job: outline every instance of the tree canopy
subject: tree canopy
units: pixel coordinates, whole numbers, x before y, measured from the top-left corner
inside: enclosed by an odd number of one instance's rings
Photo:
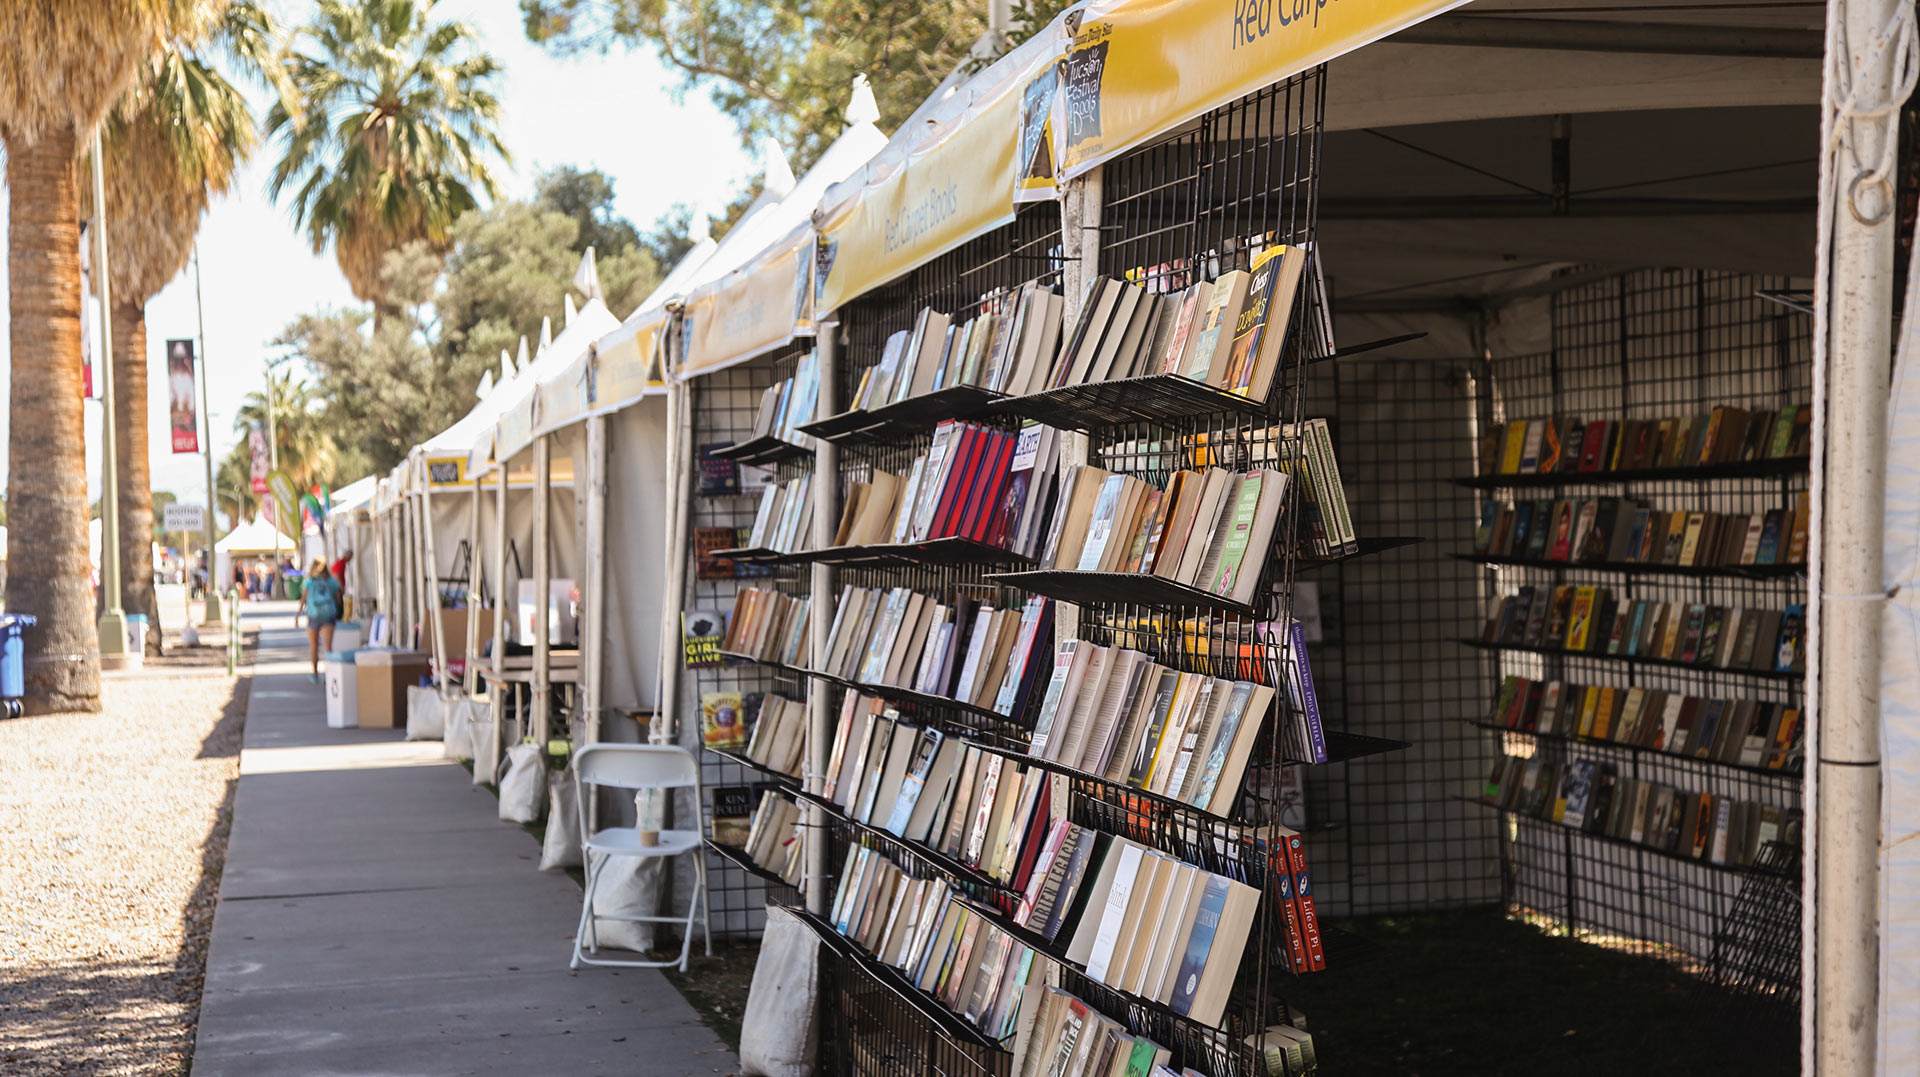
[[[854,75],[869,75],[885,131],[897,128],[951,73],[968,63],[987,28],[986,3],[970,2],[942,4],[903,0],[519,0],[528,38],[559,52],[650,44],[669,67],[679,71],[688,87],[704,89],[734,122],[745,145],[770,134],[789,150],[796,173],[810,166],[844,127],[843,114]],[[1010,38],[1025,39],[1070,5],[1064,0],[1015,0]],[[988,42],[986,51],[999,52],[998,43]]]
[[[382,267],[387,254],[415,241],[445,251],[454,222],[496,191],[491,160],[509,158],[496,130],[501,106],[491,87],[499,65],[478,48],[474,28],[460,21],[430,22],[434,0],[320,0],[314,18],[300,29],[285,62],[293,93],[270,110],[264,127],[281,142],[282,154],[268,181],[274,198],[290,191],[294,213],[317,253],[331,247],[356,296],[384,308]]]
[[[414,444],[446,428],[473,407],[477,383],[503,351],[516,352],[521,337],[535,338],[543,317],[558,323],[583,251],[594,244],[606,304],[618,316],[626,316],[658,283],[662,274],[652,251],[638,241],[638,230],[613,210],[613,183],[598,171],[563,168],[540,176],[533,201],[506,201],[462,216],[450,229],[450,249],[444,258],[419,241],[389,253],[382,267],[381,289],[391,310],[377,326],[366,307],[321,310],[296,318],[275,340],[281,360],[305,367],[323,404],[318,415],[339,450],[335,473],[314,477],[338,482],[394,466]],[[593,241],[611,237],[613,252],[604,254]]]

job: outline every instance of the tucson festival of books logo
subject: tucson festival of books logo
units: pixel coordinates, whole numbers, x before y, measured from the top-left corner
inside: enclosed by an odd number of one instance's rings
[[[1102,39],[1110,32],[1110,26],[1103,23],[1083,28],[1079,41],[1098,43],[1079,45],[1066,59],[1065,105],[1066,145],[1076,150],[1088,143],[1098,143],[1102,133],[1100,101],[1110,42]]]
[[[837,255],[838,241],[821,234],[817,240],[815,248],[815,298],[817,302],[823,294]]]

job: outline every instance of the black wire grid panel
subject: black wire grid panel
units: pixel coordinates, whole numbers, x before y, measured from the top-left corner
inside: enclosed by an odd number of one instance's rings
[[[696,806],[707,834],[712,835],[711,791],[718,787],[760,785],[767,776],[702,747],[702,696],[717,693],[739,694],[746,701],[758,694],[773,693],[804,700],[805,680],[763,666],[730,661],[720,666],[684,670],[678,712],[681,743],[698,753],[710,802]],[[697,458],[701,447],[725,442],[744,443],[751,438],[764,391],[770,385],[793,375],[798,360],[812,348],[811,340],[799,340],[764,357],[696,379],[691,386],[692,442]],[[706,855],[712,929],[716,937],[758,937],[764,925],[768,885],[729,858],[708,849]],[[808,594],[804,568],[733,565],[734,574],[715,579],[701,573],[691,550],[682,610],[708,610],[731,616],[737,593],[744,587],[771,588],[798,595]],[[696,459],[689,503],[690,540],[699,547],[704,529],[729,528],[738,538],[728,546],[744,545],[761,500],[757,484],[746,480],[752,470],[743,464],[741,493],[702,494],[700,461]],[[811,468],[811,457],[785,459],[758,469],[772,482],[785,481]],[[684,899],[685,884],[676,878],[676,901]],[[690,802],[676,807],[694,811]]]
[[[1473,387],[1476,422],[1555,417],[1624,420],[1703,414],[1719,404],[1760,411],[1811,403],[1811,318],[1757,294],[1785,289],[1789,281],[1698,270],[1637,270],[1570,287],[1553,295],[1551,347],[1543,353],[1494,358]],[[1674,960],[1699,970],[1774,968],[1791,956],[1793,976],[1748,977],[1742,988],[1751,998],[1797,1001],[1799,918],[1778,900],[1742,897],[1753,873],[1693,862],[1543,822],[1486,813],[1504,819],[1504,898],[1510,908],[1575,935]],[[1694,696],[1804,706],[1801,680],[1610,661],[1605,657],[1459,649],[1462,668],[1479,670],[1477,698],[1466,699],[1465,720],[1484,721],[1504,675],[1683,692]],[[1805,579],[1790,574],[1758,579],[1735,572],[1688,575],[1626,575],[1582,568],[1502,565],[1479,568],[1481,615],[1522,586],[1590,585],[1610,588],[1617,601],[1650,600],[1780,610],[1805,601]],[[1791,817],[1801,808],[1802,781],[1793,768],[1773,771],[1561,739],[1482,731],[1495,753],[1610,763],[1620,776],[1781,808]],[[1791,509],[1808,484],[1804,470],[1787,468],[1783,474],[1676,481],[1625,480],[1565,492],[1564,497],[1627,496],[1663,511],[1701,510],[1744,515]],[[1487,491],[1455,489],[1457,553],[1471,548],[1465,536]],[[1492,492],[1507,497],[1564,496],[1550,489]],[[1772,868],[1788,871],[1778,851]]]
[[[1106,166],[1100,270],[1169,291],[1240,267],[1266,245],[1311,243],[1325,76],[1315,70],[1215,111],[1194,127]],[[1093,464],[1160,482],[1180,468],[1284,466],[1293,447],[1283,427],[1307,417],[1302,391],[1308,364],[1331,351],[1311,289],[1303,289],[1277,393],[1257,406],[1119,407],[1116,416],[1154,414],[1154,422],[1082,420]],[[963,320],[987,300],[1032,279],[1057,284],[1064,269],[1057,206],[1023,206],[1014,222],[849,305],[841,314],[846,346],[837,398],[849,401],[864,372],[879,361],[888,334],[910,328],[919,309],[929,306]],[[1249,677],[1280,685],[1285,655],[1256,638],[1256,621],[1286,621],[1299,544],[1298,522],[1288,513],[1250,610],[1226,615],[1212,604],[1133,606],[1124,587],[1082,600],[1080,636],[1144,651],[1162,662],[1192,672]],[[1086,775],[1070,778],[1069,816],[1085,826],[1143,841],[1276,895],[1267,875],[1264,824],[1278,822],[1285,721],[1271,715],[1233,815],[1225,820]],[[1173,1050],[1173,1063],[1219,1077],[1265,1072],[1243,1040],[1291,1016],[1279,989],[1286,937],[1274,901],[1265,901],[1256,928],[1221,1029],[1206,1029],[1094,982],[1062,963],[1061,986]],[[884,973],[837,953],[825,962],[829,1073],[1003,1072],[1007,1057],[964,1052],[886,988]],[[833,586],[906,587],[945,595],[966,594],[1016,608],[1028,592],[990,580],[988,564],[871,564],[837,569]],[[841,492],[880,468],[903,476],[931,441],[931,423],[850,444],[841,452]],[[984,746],[1017,753],[1026,746],[1031,716],[995,717],[927,701],[906,707],[913,721],[931,722]],[[831,846],[857,840],[882,843],[896,859],[969,885],[968,875],[867,829],[837,819]],[[1004,910],[1005,895],[986,892],[979,900]],[[1327,718],[1332,731],[1346,728],[1337,712]],[[844,852],[828,855],[836,871]]]

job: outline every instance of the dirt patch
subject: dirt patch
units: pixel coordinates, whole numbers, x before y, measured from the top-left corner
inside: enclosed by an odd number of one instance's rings
[[[103,686],[103,713],[0,721],[0,1029],[0,1071],[14,1077],[49,1075],[178,1075],[188,1070],[204,974],[206,951],[225,857],[249,681],[202,675],[171,677],[163,675],[109,678]]]

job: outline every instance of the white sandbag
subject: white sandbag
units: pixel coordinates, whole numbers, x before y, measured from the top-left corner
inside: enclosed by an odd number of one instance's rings
[[[546,771],[539,746],[522,743],[507,749],[507,770],[499,785],[499,818],[504,821],[524,824],[536,821],[545,805],[546,793]]]
[[[499,747],[499,732],[490,706],[480,706],[473,714],[469,723],[468,737],[473,759],[472,783],[475,787],[495,783],[500,754]]]
[[[739,1058],[742,1073],[759,1077],[807,1077],[813,1072],[816,1049],[814,1020],[817,989],[818,940],[814,933],[783,907],[769,906],[749,996],[742,1019]]]
[[[474,708],[473,701],[461,699],[448,702],[446,706],[446,724],[443,739],[443,758],[451,760],[472,758],[470,730]]]
[[[445,722],[445,702],[435,687],[407,686],[407,715],[406,740],[434,740],[443,738]]]
[[[553,773],[548,781],[549,806],[539,871],[552,871],[581,866],[582,860],[574,775],[570,769]]]
[[[654,949],[654,924],[606,919],[606,915],[631,916],[655,915],[658,907],[658,888],[664,860],[616,857],[606,860],[595,888],[594,908],[597,914],[594,919],[594,935],[590,936],[600,947],[642,952]]]

